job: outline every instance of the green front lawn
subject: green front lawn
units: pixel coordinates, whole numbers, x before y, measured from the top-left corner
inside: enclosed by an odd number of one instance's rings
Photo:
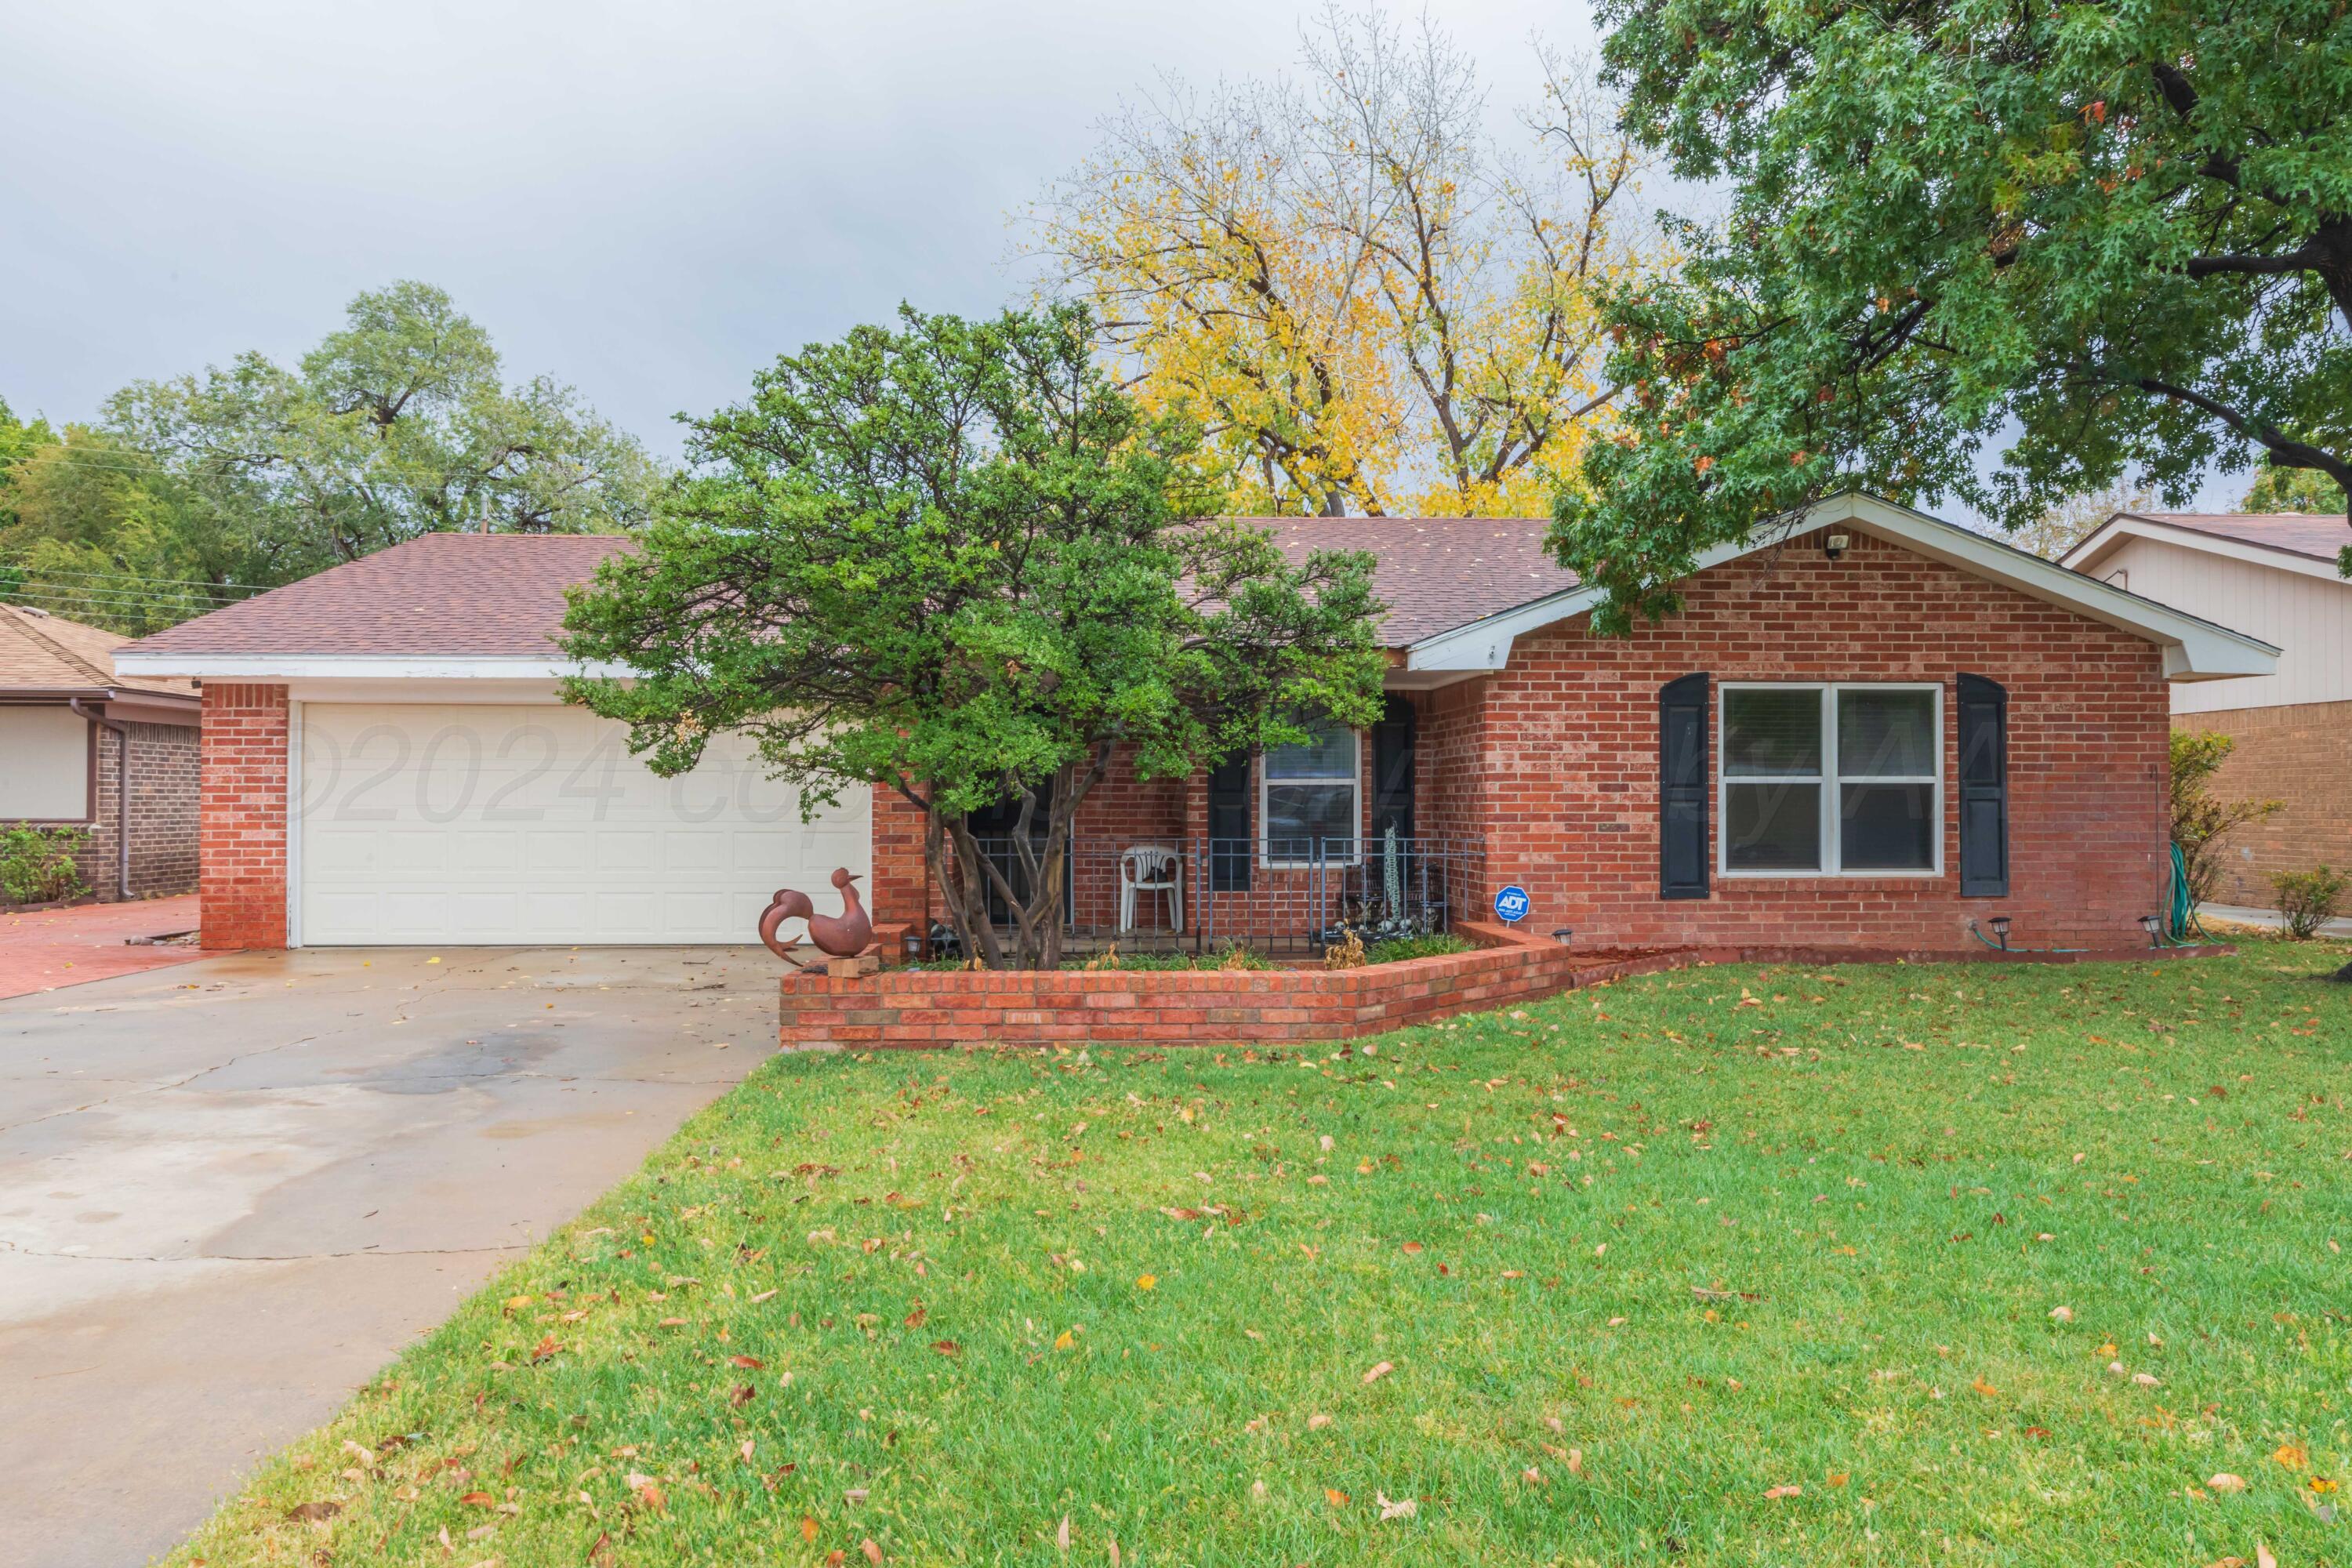
[[[2317,981],[2344,951],[2263,942],[2235,959],[2147,966],[1707,969],[1659,976],[1308,1056],[1206,1051],[781,1058],[694,1121],[650,1163],[405,1355],[338,1419],[265,1467],[173,1562],[541,1566],[795,1563],[2065,1563],[2352,1561],[2352,1361],[2351,992]]]

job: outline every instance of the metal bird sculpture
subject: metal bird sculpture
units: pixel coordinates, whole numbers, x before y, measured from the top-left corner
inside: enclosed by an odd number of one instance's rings
[[[872,923],[855,886],[858,877],[844,868],[836,868],[829,879],[843,899],[843,913],[837,917],[816,914],[808,894],[793,889],[779,889],[763,913],[758,926],[761,942],[786,963],[801,968],[792,951],[799,945],[799,938],[779,939],[777,932],[784,921],[796,917],[805,920],[809,938],[819,951],[831,957],[855,957],[864,952],[873,941]]]

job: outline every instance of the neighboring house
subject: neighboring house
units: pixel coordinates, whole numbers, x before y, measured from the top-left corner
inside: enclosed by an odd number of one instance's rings
[[[90,839],[78,857],[84,880],[101,900],[184,893],[195,888],[198,878],[199,694],[192,681],[159,677],[117,677],[110,657],[128,638],[28,607],[0,604],[0,823],[88,828]]]
[[[1855,495],[1766,527],[1749,546],[1713,550],[1682,587],[1683,613],[1617,640],[1588,634],[1595,595],[1543,555],[1541,520],[1267,520],[1285,546],[1370,549],[1387,612],[1391,715],[1381,725],[1181,781],[1141,782],[1123,761],[1081,812],[1080,834],[1108,845],[1224,840],[1185,900],[1185,924],[1231,931],[1220,907],[1310,885],[1309,841],[1378,840],[1391,820],[1417,841],[1475,844],[1476,880],[1452,910],[1476,914],[1508,883],[1528,890],[1530,928],[1574,927],[1579,946],[1687,942],[1974,952],[1971,923],[2008,915],[2018,945],[2137,946],[2166,886],[2166,734],[2174,684],[2272,673],[2275,648],[1916,512]],[[891,793],[857,791],[809,824],[740,742],[726,741],[690,776],[659,782],[627,754],[619,728],[557,700],[563,593],[625,542],[606,538],[444,535],[424,538],[214,613],[121,651],[123,675],[204,681],[206,944],[741,942],[774,889],[797,886],[830,910],[834,866],[866,876],[876,919],[922,924],[930,909],[916,814]]]
[[[2062,563],[2099,580],[2260,637],[2282,648],[2275,674],[2249,679],[2174,687],[2171,704],[2175,729],[2222,731],[2237,742],[2215,785],[2227,795],[2283,801],[2282,813],[2239,830],[2227,843],[2220,901],[2268,908],[2275,901],[2272,875],[2325,864],[2352,871],[2352,584],[2337,572],[2337,552],[2352,542],[2343,515],[2117,513],[2066,553]]]

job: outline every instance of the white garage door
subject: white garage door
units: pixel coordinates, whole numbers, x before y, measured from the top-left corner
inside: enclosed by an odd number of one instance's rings
[[[828,878],[836,866],[870,873],[870,792],[846,790],[842,806],[803,826],[794,789],[771,781],[746,742],[727,736],[714,742],[693,773],[659,780],[626,751],[625,728],[569,706],[303,705],[299,837],[299,940],[306,944],[754,942],[758,918],[778,888],[806,889],[822,911],[840,907]]]

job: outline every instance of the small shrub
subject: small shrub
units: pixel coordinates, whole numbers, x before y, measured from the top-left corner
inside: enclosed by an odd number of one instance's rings
[[[2273,880],[2278,909],[2284,920],[2289,936],[2297,941],[2309,941],[2327,921],[2336,916],[2342,894],[2352,879],[2323,865],[2309,870],[2274,874]]]
[[[1367,951],[1368,960],[1375,964],[1473,952],[1476,944],[1451,932],[1437,932],[1420,936],[1393,939],[1374,943]]]
[[[2213,792],[2211,781],[2235,748],[2233,739],[2220,732],[2175,731],[2169,738],[2169,829],[2171,840],[2181,848],[2191,899],[2200,905],[2210,900],[2221,875],[2221,841],[2241,827],[2284,811],[2283,801],[2224,800]]]
[[[1344,970],[1362,966],[1368,963],[1367,951],[1359,934],[1354,929],[1342,926],[1339,932],[1340,941],[1326,947],[1323,963],[1326,970]]]
[[[77,827],[36,827],[20,825],[0,833],[0,894],[17,903],[47,902],[76,897],[89,890],[73,856],[89,843],[89,830]]]

